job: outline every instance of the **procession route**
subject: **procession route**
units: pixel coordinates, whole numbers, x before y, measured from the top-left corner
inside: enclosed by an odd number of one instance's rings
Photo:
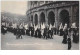
[[[41,38],[37,38],[25,35],[21,36],[24,38],[20,39],[16,39],[16,36],[12,34],[14,33],[7,32],[5,35],[1,34],[1,49],[4,50],[67,50],[68,46],[68,44],[62,44],[63,36],[54,35],[53,38],[54,39],[46,39],[48,40]],[[77,42],[77,44],[72,42],[72,46],[71,50],[78,50],[79,49],[79,45]]]

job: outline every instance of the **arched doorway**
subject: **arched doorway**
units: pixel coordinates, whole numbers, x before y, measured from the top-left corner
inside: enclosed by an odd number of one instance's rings
[[[49,12],[48,17],[48,24],[50,24],[54,25],[55,20],[55,16],[53,12],[51,12],[53,11]]]
[[[65,23],[68,25],[69,28],[69,12],[66,10],[62,10],[60,13],[60,21],[63,25],[64,27]]]
[[[35,25],[39,24],[38,23],[38,16],[39,15],[35,14]]]
[[[40,15],[40,23],[45,23],[45,14],[42,12]]]

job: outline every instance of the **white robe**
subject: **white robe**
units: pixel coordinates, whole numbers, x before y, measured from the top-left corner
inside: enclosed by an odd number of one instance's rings
[[[77,28],[76,25],[76,23],[72,23],[71,29],[72,28]]]
[[[52,26],[50,23],[49,31],[50,29],[51,31]]]
[[[59,29],[59,30],[64,28],[63,27],[62,23],[61,22]]]
[[[41,24],[41,35],[43,35],[45,26],[45,24]]]
[[[28,28],[28,25],[27,23],[24,27],[27,31]]]

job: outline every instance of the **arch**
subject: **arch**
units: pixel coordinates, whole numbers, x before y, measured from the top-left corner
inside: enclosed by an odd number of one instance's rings
[[[39,24],[38,23],[38,16],[39,15],[35,14],[35,25]]]
[[[50,11],[48,15],[48,24],[50,24],[54,25],[55,19],[55,15],[53,11]]]
[[[40,15],[40,23],[45,23],[45,14],[42,12]]]
[[[69,12],[68,11],[64,9],[64,11],[63,9],[60,13],[60,23],[62,23],[64,27],[65,23],[67,23],[69,28],[70,19],[69,21]]]

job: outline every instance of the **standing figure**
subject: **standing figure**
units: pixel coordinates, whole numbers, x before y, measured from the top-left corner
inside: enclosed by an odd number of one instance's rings
[[[31,35],[32,36],[34,36],[34,26],[32,26],[31,32],[32,30]]]
[[[48,32],[49,34],[49,27],[47,25],[44,29],[44,38],[46,38],[47,39],[49,35]]]
[[[37,37],[40,38],[41,38],[41,34],[40,25],[38,25],[37,32]]]
[[[41,25],[41,35],[43,38],[43,36],[45,25],[43,22]]]
[[[72,33],[73,37],[73,42],[76,43],[77,43],[77,41],[78,31],[76,25],[76,23],[73,23],[71,27],[72,28],[73,34]]]
[[[31,22],[30,27],[30,36],[33,36],[33,24]]]
[[[7,34],[7,28],[5,24],[7,23],[3,22],[1,26],[1,33],[5,34],[6,32]]]
[[[57,33],[55,25],[55,22],[54,24],[53,28],[54,32],[55,36]]]
[[[72,39],[68,38],[68,50],[72,49],[71,48],[71,40]]]
[[[24,26],[25,30],[25,34],[29,34],[27,33],[28,31],[27,32],[28,28],[28,24],[25,24]]]
[[[63,34],[63,26],[61,22],[59,29],[60,35],[61,37]]]
[[[49,38],[52,39],[53,37],[52,38],[53,32],[52,25],[50,23],[49,30]]]
[[[22,40],[23,28],[22,24],[21,23],[18,30],[18,38],[21,38]]]
[[[37,31],[38,25],[36,25],[34,29],[35,31],[34,36],[35,34],[36,39],[37,38],[38,32]]]
[[[67,25],[66,23],[63,29],[64,32],[63,39],[62,43],[66,44],[67,42],[67,36],[68,34]]]
[[[71,28],[68,28],[68,41],[67,39],[68,43],[68,50],[72,49],[71,48]]]
[[[14,27],[14,32],[13,30],[14,34],[15,35],[16,35],[17,29],[17,24],[15,22]]]

